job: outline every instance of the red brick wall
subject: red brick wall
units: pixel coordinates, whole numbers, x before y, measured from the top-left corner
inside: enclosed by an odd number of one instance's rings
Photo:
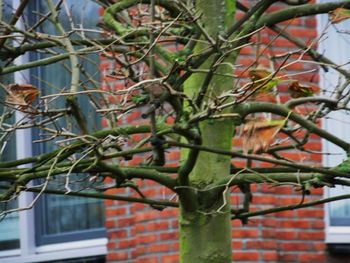
[[[327,262],[324,226],[324,210],[323,205],[311,208],[282,212],[250,219],[248,224],[244,226],[237,220],[232,222],[232,241],[233,259],[237,262]],[[155,262],[178,262],[178,226],[177,217],[178,213],[176,209],[155,210],[143,204],[133,204],[116,201],[106,201],[106,225],[109,240],[107,258],[109,262]],[[301,200],[301,194],[290,187],[273,187],[266,185],[253,186],[254,195],[252,209],[261,209],[290,204],[298,204]],[[305,41],[310,43],[317,35],[315,18],[300,18],[284,24],[287,31]],[[267,52],[261,58],[262,63],[268,63],[268,56],[296,50],[294,46],[282,38],[274,40]],[[321,163],[321,154],[300,153],[290,151],[284,153],[285,157],[301,162],[316,165]],[[154,184],[144,184],[142,188],[146,195],[156,197],[172,197],[172,194]],[[242,51],[239,64],[250,65],[255,59],[255,49],[248,47]],[[287,69],[289,74],[297,73],[314,68],[314,64],[300,63],[293,63]],[[307,144],[308,149],[315,151],[321,151],[321,140],[315,136],[311,136],[310,143]],[[318,79],[317,73],[309,73],[292,77],[304,81],[317,83]],[[277,36],[270,30],[263,30],[261,36],[261,42],[266,45]],[[233,208],[241,203],[242,195],[233,188],[232,201]],[[307,200],[321,198],[323,193],[322,189],[314,189]],[[280,88],[281,102],[287,101],[286,87],[282,85]],[[118,89],[119,84],[113,83],[106,79],[106,88]],[[175,163],[178,156],[178,152],[173,152],[168,155]],[[138,119],[138,113],[123,120],[129,122]],[[104,59],[103,68],[107,70],[112,66]],[[241,147],[240,139],[234,141],[234,147]],[[244,73],[244,67],[238,69],[237,74]],[[242,162],[235,162],[238,166],[246,164]],[[258,162],[255,166],[262,166]],[[119,190],[112,193],[120,193]]]

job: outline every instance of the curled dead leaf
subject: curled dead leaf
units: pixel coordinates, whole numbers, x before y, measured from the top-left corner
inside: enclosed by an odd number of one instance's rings
[[[285,120],[266,120],[258,121],[254,121],[250,121],[244,125],[242,136],[243,140],[243,152],[248,153],[251,149],[252,153],[266,152],[269,148],[273,140],[276,135],[285,124]]]
[[[339,23],[345,20],[350,18],[350,9],[342,8],[337,8],[329,13],[329,20],[334,24]]]
[[[6,90],[8,94],[6,97],[6,103],[16,106],[21,110],[25,110],[35,101],[39,94],[40,93],[38,89],[32,85],[28,84],[11,84],[7,86]]]
[[[300,84],[298,81],[294,81],[289,85],[288,90],[292,98],[307,97],[313,96],[314,92],[311,86],[308,86]]]

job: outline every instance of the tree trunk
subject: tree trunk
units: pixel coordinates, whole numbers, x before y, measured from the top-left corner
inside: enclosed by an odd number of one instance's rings
[[[229,207],[229,197],[228,193],[216,193],[209,187],[224,177],[228,175],[230,170],[230,157],[206,152],[201,152],[198,157],[195,166],[190,175],[189,180],[190,187],[195,189],[197,200],[197,208],[191,211],[182,204],[180,211],[180,260],[184,263],[201,263],[205,262],[216,263],[223,263],[232,262],[231,235],[231,223]],[[216,0],[196,0],[196,6],[197,10],[201,15],[201,20],[204,27],[212,39],[216,40],[218,35],[224,31],[233,21],[235,4],[234,1]],[[225,150],[230,150],[234,128],[232,120],[227,119],[223,120],[202,121],[199,126],[203,146],[218,148]],[[204,102],[209,101],[227,91],[232,89],[233,82],[231,77],[219,76],[214,74],[209,83],[205,93]],[[187,95],[191,97],[199,93],[203,85],[206,74],[196,73],[185,84],[184,89]],[[226,65],[221,65],[216,68],[215,73],[219,73],[232,74],[232,68]],[[200,68],[209,70],[214,58],[210,57]],[[196,46],[195,53],[198,53],[209,46],[201,43]],[[234,63],[234,58],[230,57],[230,63]]]
[[[207,215],[196,212],[186,212],[182,211],[180,222],[180,255],[181,262],[202,263],[208,262],[213,263],[225,263],[232,262],[231,241],[231,230],[230,217],[228,213],[225,214],[217,213]]]

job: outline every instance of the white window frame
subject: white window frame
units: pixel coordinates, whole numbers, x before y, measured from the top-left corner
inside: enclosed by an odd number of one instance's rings
[[[350,61],[350,53],[346,54],[339,52],[341,50],[346,50],[345,47],[349,48],[350,38],[348,44],[340,38],[336,37],[337,33],[333,28],[327,28],[327,38],[321,38],[318,48],[320,53],[330,58],[336,63],[342,64],[346,61]],[[350,221],[348,226],[330,226],[330,204],[325,204],[325,243],[332,244],[350,243]],[[350,132],[350,125],[344,125],[339,121],[334,121],[330,119],[322,121],[323,128],[344,139],[350,141],[347,139]],[[329,85],[330,81],[336,84],[339,82],[338,76],[330,73],[326,73],[321,70],[320,73],[320,85],[322,89],[327,89],[327,85]],[[346,159],[346,153],[342,155],[332,155],[324,156],[323,161],[323,166],[333,167]],[[344,152],[343,150],[326,140],[322,140],[323,152],[335,152],[339,153]],[[328,15],[321,15],[317,17],[318,31],[319,35],[321,36],[328,21]],[[334,119],[340,120],[350,117],[340,111],[331,113]],[[350,22],[346,21],[341,24],[337,25],[337,27],[349,28]],[[325,188],[324,195],[325,198],[330,196],[330,189]],[[328,2],[331,0],[318,0],[319,3]]]
[[[70,259],[84,257],[98,256],[107,254],[107,248],[108,238],[100,238],[85,240],[52,244],[49,245],[35,246],[35,239],[34,209],[30,209],[18,212],[19,220],[19,235],[20,247],[15,249],[0,251],[0,262],[3,263],[23,263]],[[32,134],[30,129],[20,129],[16,131],[16,155],[17,159],[20,159],[32,156]],[[33,193],[26,192],[22,192],[19,197],[18,200],[19,207],[28,207],[33,200]],[[29,76],[29,70],[22,70],[22,71],[14,73],[14,81],[19,84],[28,82]],[[14,63],[18,65],[24,64],[28,61],[28,57],[24,55],[17,58]],[[15,10],[19,5],[21,0],[12,0],[12,5]],[[23,119],[22,113],[16,111],[16,122]],[[20,21],[18,21],[17,26],[21,28],[24,28]]]

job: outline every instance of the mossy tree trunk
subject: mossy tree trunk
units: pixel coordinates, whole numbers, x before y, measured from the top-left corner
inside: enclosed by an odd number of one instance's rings
[[[189,177],[189,185],[195,193],[197,204],[188,206],[182,202],[180,218],[180,256],[181,262],[201,263],[206,262],[217,263],[232,262],[231,235],[231,223],[229,209],[229,195],[217,192],[214,196],[209,187],[230,172],[230,157],[206,152],[201,152]],[[232,74],[232,68],[224,64],[213,68],[214,57],[209,57],[200,69],[212,70],[212,77],[202,73],[194,74],[185,84],[185,92],[190,97],[196,97],[201,92],[205,91],[202,103],[207,103],[224,92],[232,89],[233,81],[231,77],[219,76],[214,73],[223,73]],[[217,39],[233,21],[235,2],[222,0],[201,0],[196,2],[196,9],[200,13],[203,26],[212,39]],[[234,126],[232,120],[220,120],[202,121],[199,126],[203,146],[230,150]],[[209,46],[202,43],[196,45],[195,52],[199,53]],[[230,63],[234,63],[234,58],[230,57]],[[180,201],[187,202],[182,200],[180,194]]]

